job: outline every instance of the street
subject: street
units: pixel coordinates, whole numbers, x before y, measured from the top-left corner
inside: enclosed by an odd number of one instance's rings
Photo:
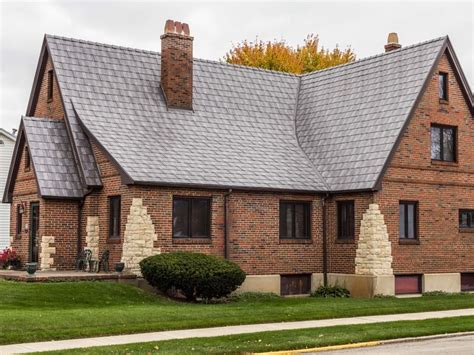
[[[387,344],[373,347],[321,352],[304,354],[322,354],[335,355],[362,354],[373,355],[377,354],[390,355],[400,354],[409,355],[432,354],[441,355],[447,355],[464,354],[462,355],[474,354],[474,335],[469,335],[467,336],[459,336],[447,338],[408,342]]]

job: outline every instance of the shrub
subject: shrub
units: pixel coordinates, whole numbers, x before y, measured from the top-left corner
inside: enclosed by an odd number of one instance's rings
[[[334,286],[321,286],[315,291],[310,295],[313,297],[317,297],[326,298],[330,297],[337,298],[346,298],[350,297],[350,291],[345,288],[341,286],[337,285],[332,285]]]
[[[214,256],[199,253],[179,252],[172,252],[153,256],[146,258],[140,262],[140,266],[143,277],[154,287],[165,293],[173,289],[181,291],[188,300],[195,300],[199,298],[207,300],[214,298],[220,298],[228,295],[235,290],[242,284],[246,276],[238,265],[230,261]]]
[[[6,248],[1,252],[0,253],[0,268],[7,268],[9,267],[14,268],[18,268],[20,265],[20,259],[15,249],[11,248]]]

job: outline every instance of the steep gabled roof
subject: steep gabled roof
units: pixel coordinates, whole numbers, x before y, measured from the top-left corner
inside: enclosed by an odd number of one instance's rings
[[[16,137],[15,136],[4,129],[2,128],[0,128],[0,134],[4,135],[5,137],[14,142],[16,139]]]
[[[43,118],[37,118],[23,117],[21,121],[18,137],[14,151],[3,200],[6,202],[11,202],[11,195],[13,191],[14,181],[18,170],[22,152],[21,149],[25,142],[28,145],[31,161],[35,174],[39,195],[44,198],[63,198],[74,199],[83,197],[84,192],[75,161],[73,156],[72,149],[66,129],[65,122]]]
[[[50,52],[66,112],[65,127],[71,140],[72,152],[79,163],[79,174],[85,187],[97,186],[101,184],[90,141],[101,147],[118,168],[125,183],[294,191],[332,192],[379,189],[380,180],[439,59],[446,49],[471,111],[473,107],[473,97],[448,38],[444,37],[340,66],[300,76],[198,59],[194,60],[193,111],[167,109],[160,87],[160,53],[46,35],[44,47]]]
[[[332,191],[366,189],[374,189],[384,166],[414,107],[416,102],[447,39],[444,37],[376,56],[302,76],[297,116],[297,134],[302,148],[317,167]]]

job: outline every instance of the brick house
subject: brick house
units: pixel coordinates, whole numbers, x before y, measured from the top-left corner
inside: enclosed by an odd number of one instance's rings
[[[78,253],[85,248],[91,249],[96,260],[107,249],[111,254],[111,264],[123,260],[130,271],[138,272],[138,261],[150,255],[180,250],[210,253],[236,261],[248,275],[242,289],[290,294],[305,293],[325,282],[345,285],[355,296],[440,290],[453,291],[473,289],[474,277],[474,143],[473,95],[447,36],[402,48],[392,33],[383,54],[300,76],[193,58],[193,39],[186,24],[167,20],[159,53],[46,35],[43,44],[26,115],[22,119],[3,200],[11,204],[11,245],[18,249],[23,261],[38,261],[42,269],[74,269]]]

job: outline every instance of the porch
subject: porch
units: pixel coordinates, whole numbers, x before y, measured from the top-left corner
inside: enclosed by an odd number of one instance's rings
[[[106,272],[93,273],[81,271],[56,271],[52,270],[44,271],[37,271],[34,275],[29,275],[25,270],[0,270],[0,279],[24,282],[38,282],[61,281],[91,281],[96,280],[98,281],[103,280],[114,281],[118,282],[122,281],[126,282],[136,280],[137,276],[134,274],[128,273]]]

